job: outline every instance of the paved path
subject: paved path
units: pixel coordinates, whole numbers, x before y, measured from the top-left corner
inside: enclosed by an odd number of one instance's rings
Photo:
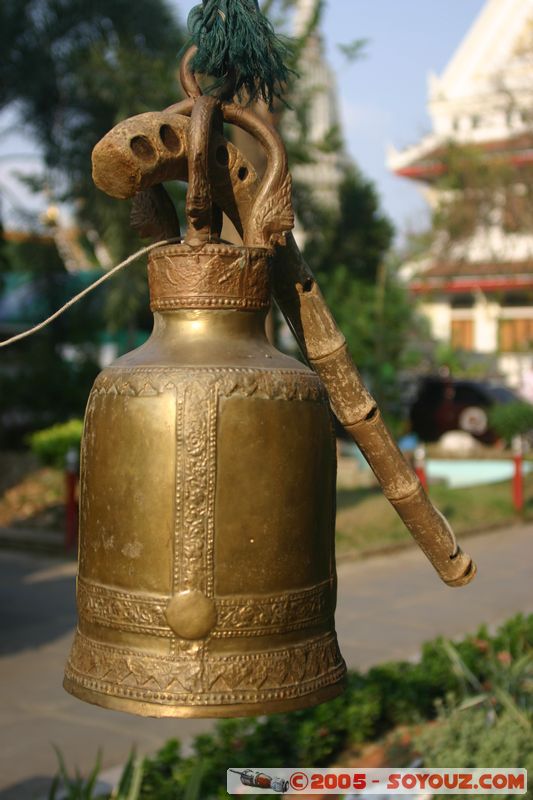
[[[123,762],[133,745],[140,752],[152,752],[168,737],[189,738],[212,725],[209,721],[143,720],[89,706],[65,694],[60,683],[75,621],[73,563],[0,551],[0,800],[27,800],[40,795],[57,767],[53,744],[61,750],[68,765],[86,771],[94,763],[98,749],[102,747],[104,767]],[[466,546],[479,565],[479,574],[474,584],[464,589],[450,589],[442,585],[418,549],[340,565],[337,627],[342,651],[350,667],[363,669],[387,659],[415,657],[422,643],[440,634],[455,637],[473,631],[483,622],[495,625],[517,612],[533,612],[533,525],[471,537]]]
[[[441,635],[456,638],[475,631],[481,624],[488,623],[492,628],[518,612],[533,613],[533,525],[529,524],[470,537],[460,543],[478,564],[478,574],[470,586],[452,589],[443,584],[418,549],[407,549],[396,553],[341,565],[339,569],[339,592],[337,628],[343,654],[349,666],[364,669],[386,660],[415,658],[422,643]]]

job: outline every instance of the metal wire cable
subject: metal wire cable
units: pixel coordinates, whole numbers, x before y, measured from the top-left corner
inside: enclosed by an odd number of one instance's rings
[[[37,333],[56,319],[78,302],[103,283],[115,275],[121,270],[148,253],[157,248],[167,245],[182,242],[181,238],[177,237],[149,245],[141,249],[114,267],[71,299],[46,319],[35,326],[21,333],[0,342],[0,348],[6,347]]]

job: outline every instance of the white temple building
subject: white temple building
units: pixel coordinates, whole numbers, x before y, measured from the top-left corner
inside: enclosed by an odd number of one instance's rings
[[[412,147],[389,155],[389,167],[399,176],[416,181],[430,204],[435,208],[441,196],[434,182],[445,170],[441,154],[451,141],[482,146],[486,158],[498,158],[519,168],[533,165],[533,0],[488,0],[442,75],[429,77],[429,109],[433,131]],[[533,229],[512,232],[505,227],[495,199],[494,213],[461,245],[454,245],[442,252],[436,250],[420,260],[406,265],[404,270],[413,292],[420,297],[421,309],[429,319],[434,337],[459,349],[496,357],[498,368],[514,385],[520,385],[531,364],[533,352]],[[524,184],[516,184],[517,195],[524,190]]]
[[[345,173],[347,159],[342,142],[342,135],[338,103],[338,94],[336,78],[325,57],[323,40],[319,30],[315,30],[309,37],[302,52],[299,65],[299,77],[295,89],[294,106],[305,111],[303,120],[294,112],[286,112],[284,120],[284,135],[288,140],[297,141],[303,136],[310,147],[312,159],[310,163],[293,165],[292,171],[295,181],[308,186],[316,201],[325,208],[336,208],[338,204],[339,188]],[[318,0],[299,0],[295,9],[292,34],[299,39],[309,28],[318,7]]]

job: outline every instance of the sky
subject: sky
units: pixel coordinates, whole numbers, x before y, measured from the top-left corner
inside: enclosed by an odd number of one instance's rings
[[[432,72],[441,74],[484,5],[486,0],[328,0],[324,20],[325,36],[328,58],[337,75],[344,134],[349,152],[363,172],[375,181],[384,207],[399,229],[420,229],[427,218],[427,207],[415,185],[389,173],[386,166],[387,149],[391,144],[399,149],[415,143],[432,128],[427,110],[427,77]],[[367,39],[366,58],[349,65],[336,46],[358,38]]]
[[[375,182],[385,210],[391,216],[399,231],[423,228],[427,217],[427,208],[417,189],[410,182],[390,174],[386,166],[387,147],[392,144],[398,148],[414,143],[430,130],[430,122],[427,112],[427,77],[430,72],[441,73],[464,37],[486,0],[327,0],[324,22],[324,31],[327,57],[337,74],[341,113],[347,149],[362,171]],[[34,159],[25,160],[26,164],[12,161],[8,156],[14,152],[34,153],[36,149],[17,134],[0,138],[0,185],[21,196],[20,189],[8,174],[14,168],[25,168],[30,172],[36,168]],[[354,63],[348,63],[337,47],[360,38],[367,39],[366,57]],[[170,0],[182,21],[193,3],[186,0]],[[11,121],[4,116],[1,128]],[[9,212],[9,200],[5,204],[5,212]]]

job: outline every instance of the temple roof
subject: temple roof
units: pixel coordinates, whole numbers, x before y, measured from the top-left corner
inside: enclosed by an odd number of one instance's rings
[[[417,294],[421,294],[434,292],[455,294],[476,291],[483,291],[487,293],[532,290],[533,286],[533,260],[519,262],[503,261],[485,261],[477,262],[440,260],[436,262],[410,281],[410,290]]]
[[[441,261],[435,263],[420,276],[425,279],[439,277],[467,277],[504,276],[521,275],[525,274],[533,276],[533,261],[511,262],[491,262]]]
[[[399,175],[422,180],[431,180],[439,171],[438,165],[425,163],[437,160],[439,152],[450,140],[462,144],[478,144],[489,150],[495,151],[512,143],[511,150],[525,147],[524,138],[531,138],[531,110],[533,103],[533,0],[488,0],[441,76],[432,75],[429,79],[429,109],[432,121],[432,132],[416,144],[401,151],[392,150],[388,159],[389,167]]]
[[[444,173],[445,169],[442,158],[450,142],[433,135],[425,138],[416,146],[395,155],[390,161],[390,165],[398,176],[429,182],[434,180]],[[467,144],[475,144],[482,148],[489,157],[506,157],[513,166],[519,166],[533,163],[533,133],[527,131],[509,135],[504,138],[477,137],[477,140],[470,140]]]
[[[508,69],[512,62],[519,60],[522,52],[531,42],[533,14],[533,0],[488,0],[476,19],[440,77],[430,76],[430,102],[434,103],[443,99],[450,100],[475,97],[495,90],[494,79]]]

